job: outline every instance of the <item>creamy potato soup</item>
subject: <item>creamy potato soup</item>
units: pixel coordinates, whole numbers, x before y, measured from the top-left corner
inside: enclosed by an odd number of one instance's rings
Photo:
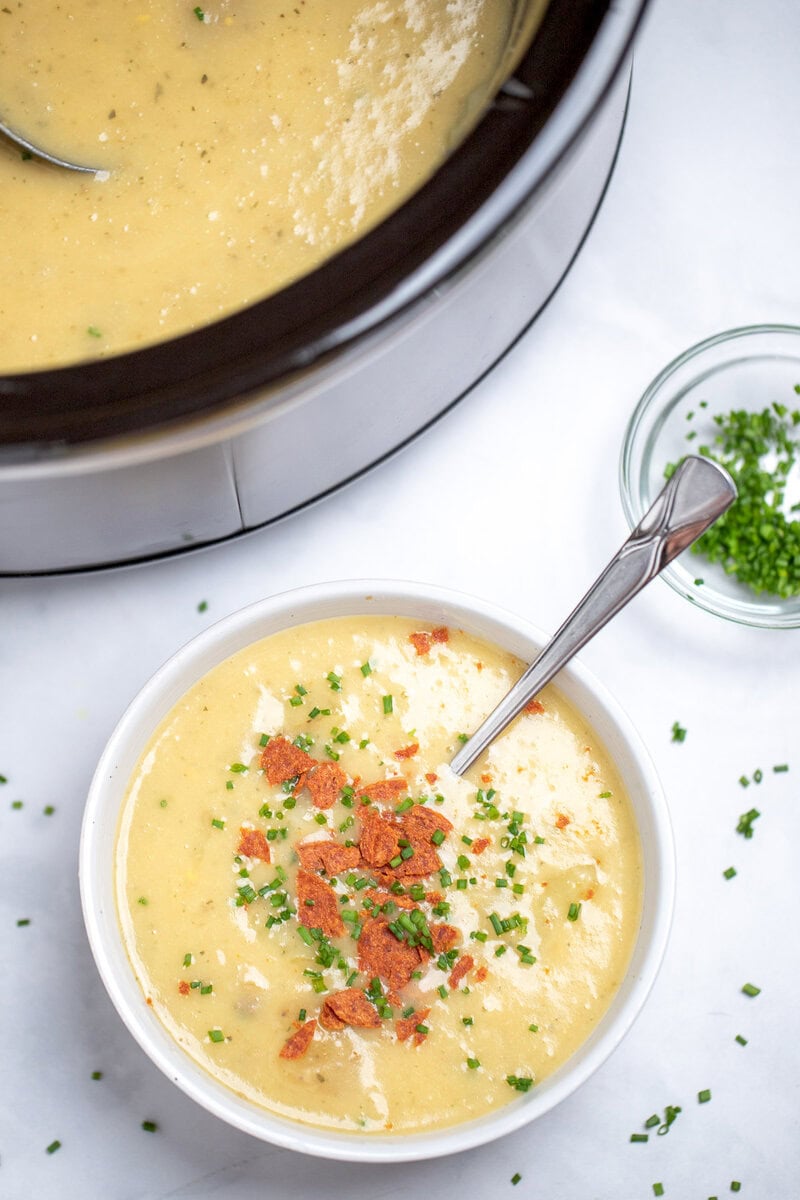
[[[257,0],[207,0],[199,6],[140,0],[12,0],[0,13],[1,120],[45,150],[101,170],[95,178],[23,160],[19,150],[0,140],[0,200],[6,250],[0,258],[0,370],[22,370],[118,352],[196,328],[274,291],[312,268],[386,215],[422,183],[472,126],[510,66],[546,0],[524,5],[508,0],[308,0],[265,4]]]
[[[185,1051],[218,1081],[276,1114],[335,1130],[412,1132],[449,1125],[484,1114],[528,1091],[565,1061],[593,1030],[621,982],[636,938],[642,889],[640,849],[632,811],[617,773],[593,733],[551,688],[542,694],[463,779],[447,767],[461,738],[478,724],[523,669],[514,657],[459,631],[375,616],[332,620],[287,630],[248,647],[214,669],[184,696],[155,733],[131,780],[118,835],[117,894],[124,940],[146,1001]]]

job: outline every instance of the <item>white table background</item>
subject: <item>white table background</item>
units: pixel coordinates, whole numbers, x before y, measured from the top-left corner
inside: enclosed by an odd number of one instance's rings
[[[638,41],[629,119],[616,172],[590,238],[553,302],[513,351],[465,401],[400,455],[319,506],[229,545],[149,566],[81,577],[4,581],[0,589],[0,723],[2,918],[0,1196],[124,1200],[302,1198],[393,1200],[421,1192],[441,1200],[470,1195],[531,1200],[645,1200],[660,1180],[668,1200],[725,1196],[736,1178],[746,1200],[800,1197],[797,879],[800,842],[800,747],[796,632],[749,630],[698,611],[659,581],[640,597],[582,655],[634,717],[666,786],[675,825],[679,871],[677,912],[665,964],[643,1014],[621,1047],[582,1090],[532,1126],[504,1140],[449,1159],[394,1167],[334,1164],[279,1150],[231,1130],[178,1092],[144,1056],[117,1018],[93,965],[80,915],[76,862],[83,799],[102,746],[130,698],[164,658],[205,625],[266,594],[328,578],[391,577],[427,580],[483,595],[553,631],[625,535],[616,473],[627,416],[650,378],[675,354],[709,334],[744,323],[800,321],[800,7],[795,0],[655,0]],[[668,1103],[684,1108],[668,1136],[632,1146],[628,1136]],[[750,842],[734,832],[739,814],[754,804],[764,813]],[[737,778],[758,768],[764,781],[743,791]],[[670,742],[676,718],[689,730],[684,744]],[[763,988],[756,1000],[740,994],[746,980]],[[141,1131],[144,1118],[159,1123],[155,1135]],[[44,1148],[57,1137],[64,1145],[50,1157]],[[696,1102],[702,1088],[713,1090],[710,1104]]]

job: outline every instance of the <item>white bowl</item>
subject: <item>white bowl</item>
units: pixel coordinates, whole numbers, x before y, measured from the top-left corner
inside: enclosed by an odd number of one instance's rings
[[[340,1133],[287,1120],[254,1105],[215,1080],[181,1049],[146,1003],[127,955],[117,918],[114,861],[119,816],[128,781],[145,746],[158,724],[192,684],[223,660],[252,642],[287,627],[337,616],[367,614],[408,616],[436,625],[459,627],[530,662],[547,639],[527,622],[484,601],[428,585],[389,581],[350,581],[308,587],[269,598],[225,618],[188,643],[151,678],[122,717],[101,758],[89,792],[81,834],[80,879],[84,919],[97,966],[114,1005],[136,1040],[160,1069],[200,1105],[238,1129],[275,1144],[306,1153],[345,1161],[394,1162],[431,1158],[470,1148],[511,1132],[552,1108],[576,1089],[601,1065],[634,1022],[653,984],[665,950],[673,906],[675,874],[673,837],[664,795],[648,755],[632,725],[608,692],[579,663],[573,663],[558,676],[557,688],[589,722],[615,762],[632,803],[640,835],[644,875],[643,903],[636,945],[622,985],[592,1034],[562,1067],[527,1094],[478,1119],[428,1133],[389,1135]]]

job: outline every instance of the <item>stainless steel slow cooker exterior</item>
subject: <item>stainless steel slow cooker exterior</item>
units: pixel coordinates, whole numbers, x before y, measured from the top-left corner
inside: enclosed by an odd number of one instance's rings
[[[592,222],[610,174],[624,121],[629,75],[626,55],[645,0],[600,5],[588,49],[552,108],[531,132],[525,149],[459,223],[431,249],[424,246],[408,267],[401,258],[385,281],[378,273],[364,286],[364,303],[336,291],[351,270],[370,262],[371,250],[388,244],[387,263],[400,244],[415,202],[310,278],[280,294],[201,333],[103,363],[0,379],[0,574],[51,573],[142,560],[225,539],[276,519],[325,494],[397,448],[451,405],[492,366],[547,301],[565,273]],[[528,57],[498,99],[495,126],[482,136],[523,135],[542,62],[536,36]],[[482,146],[480,126],[459,162],[449,161],[418,201],[434,212],[447,171],[475,172]],[[304,320],[322,295],[321,317],[293,338],[295,301]],[[265,335],[268,349],[250,350]],[[58,405],[67,414],[62,437]],[[327,298],[333,319],[324,320]]]

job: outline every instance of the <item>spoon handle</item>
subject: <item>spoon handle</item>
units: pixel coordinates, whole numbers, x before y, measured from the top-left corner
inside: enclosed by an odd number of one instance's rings
[[[452,759],[451,768],[457,774],[463,774],[524,707],[592,637],[674,558],[694,542],[737,498],[736,488],[727,471],[708,459],[690,456],[678,467],[639,524],[570,615],[514,686]]]

